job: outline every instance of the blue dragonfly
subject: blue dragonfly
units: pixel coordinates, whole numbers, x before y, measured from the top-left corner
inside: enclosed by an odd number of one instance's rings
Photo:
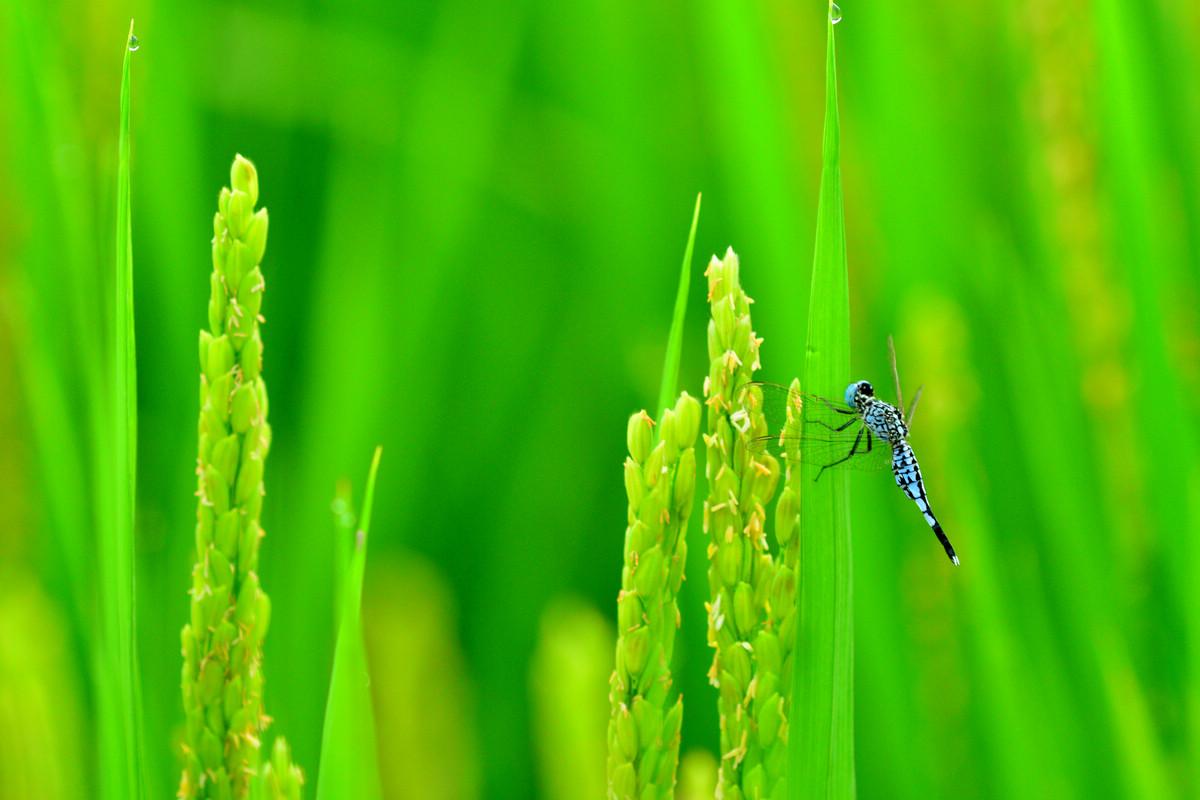
[[[920,395],[919,390],[905,417],[897,376],[897,406],[877,398],[871,382],[862,380],[852,382],[846,388],[842,403],[818,395],[795,391],[776,384],[755,382],[741,388],[743,402],[749,407],[761,404],[767,432],[749,430],[746,417],[731,414],[731,423],[747,437],[746,446],[753,451],[770,451],[785,458],[791,457],[819,467],[817,481],[829,469],[845,465],[854,469],[875,470],[890,464],[896,484],[917,506],[954,565],[959,566],[959,558],[931,508],[916,455],[908,442],[909,426]]]

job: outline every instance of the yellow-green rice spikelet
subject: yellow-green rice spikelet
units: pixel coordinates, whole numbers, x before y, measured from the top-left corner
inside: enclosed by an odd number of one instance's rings
[[[618,634],[615,669],[610,680],[611,715],[608,731],[608,775],[610,798],[674,798],[682,716],[682,699],[673,692],[670,667],[679,620],[677,597],[686,561],[686,530],[694,496],[696,469],[694,445],[700,425],[700,403],[684,391],[656,424],[644,410],[631,416],[627,430],[628,457],[625,463],[625,483],[628,501],[628,524],[625,536],[622,586],[618,599]]]
[[[293,764],[289,747],[284,737],[278,737],[274,743],[271,758],[262,767],[259,783],[259,793],[254,800],[300,800],[304,776],[299,767]]]
[[[185,763],[178,794],[184,798],[245,798],[250,793],[250,777],[259,772],[261,739],[268,722],[263,710],[262,641],[269,625],[270,605],[257,576],[264,465],[272,436],[267,420],[267,392],[261,375],[262,345],[259,328],[264,282],[259,266],[265,249],[268,221],[266,208],[254,211],[258,196],[258,178],[252,163],[238,155],[231,170],[231,188],[222,188],[214,221],[209,329],[200,333],[200,416],[198,429],[196,559],[192,575],[190,620],[182,632],[183,657],[182,692],[186,718]]]
[[[781,473],[778,461],[768,453],[751,451],[744,445],[749,439],[766,435],[760,388],[745,387],[758,367],[761,340],[753,333],[749,299],[740,285],[738,257],[730,248],[723,259],[712,259],[706,272],[712,316],[708,328],[709,373],[706,380],[707,432],[705,436],[708,495],[705,505],[705,529],[708,535],[709,578],[708,639],[715,652],[709,679],[719,689],[720,747],[719,795],[729,799],[766,797],[782,774],[787,748],[775,746],[787,736],[782,721],[781,679],[782,665],[779,637],[768,609],[776,571],[766,537],[766,508],[774,494]]]

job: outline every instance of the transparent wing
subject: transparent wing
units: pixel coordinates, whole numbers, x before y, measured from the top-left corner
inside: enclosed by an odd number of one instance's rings
[[[748,438],[747,447],[755,452],[769,452],[782,459],[797,458],[804,463],[820,466],[837,465],[859,470],[878,470],[890,466],[891,452],[889,446],[872,435],[858,416],[844,404],[816,395],[797,391],[777,384],[754,382],[740,388],[742,401],[750,407],[761,406],[767,432]]]

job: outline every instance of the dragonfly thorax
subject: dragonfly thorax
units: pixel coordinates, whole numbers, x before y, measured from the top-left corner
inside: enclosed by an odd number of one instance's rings
[[[903,441],[907,436],[908,431],[902,413],[895,407],[875,397],[872,384],[867,380],[852,382],[845,390],[845,403],[856,411],[874,436],[893,445]]]
[[[904,442],[908,434],[908,429],[901,412],[894,406],[886,402],[873,397],[865,397],[857,407],[860,415],[866,425],[877,438],[894,446]]]

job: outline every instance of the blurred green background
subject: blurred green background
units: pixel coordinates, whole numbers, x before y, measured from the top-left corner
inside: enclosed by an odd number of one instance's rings
[[[266,706],[314,784],[334,633],[332,496],[339,477],[361,488],[373,445],[384,444],[365,603],[382,764],[389,797],[600,797],[608,672],[625,511],[621,473],[626,415],[654,402],[681,254],[696,192],[704,191],[681,383],[695,395],[705,372],[703,261],[733,244],[764,344],[764,377],[785,382],[801,369],[819,162],[824,50],[822,3],[480,0],[226,3],[8,0],[0,11],[0,733],[0,797],[86,797],[95,781],[92,526],[87,391],[110,301],[119,64],[131,15],[142,44],[133,61],[133,211],[140,415],[137,577],[147,768],[151,797],[171,796],[178,778],[180,628],[186,617],[192,543],[198,331],[206,316],[212,212],[235,151],[255,161],[271,217],[264,333],[274,444],[268,467],[261,577],[275,607],[266,647]],[[964,563],[953,571],[922,520],[885,475],[854,477],[857,769],[862,798],[1200,797],[1200,8],[1193,0],[846,3],[837,28],[855,373],[888,387],[885,336],[895,332],[906,393],[926,387],[912,433],[933,502]],[[703,547],[692,547],[676,675],[685,695],[684,751],[716,748],[715,692],[705,682]]]

